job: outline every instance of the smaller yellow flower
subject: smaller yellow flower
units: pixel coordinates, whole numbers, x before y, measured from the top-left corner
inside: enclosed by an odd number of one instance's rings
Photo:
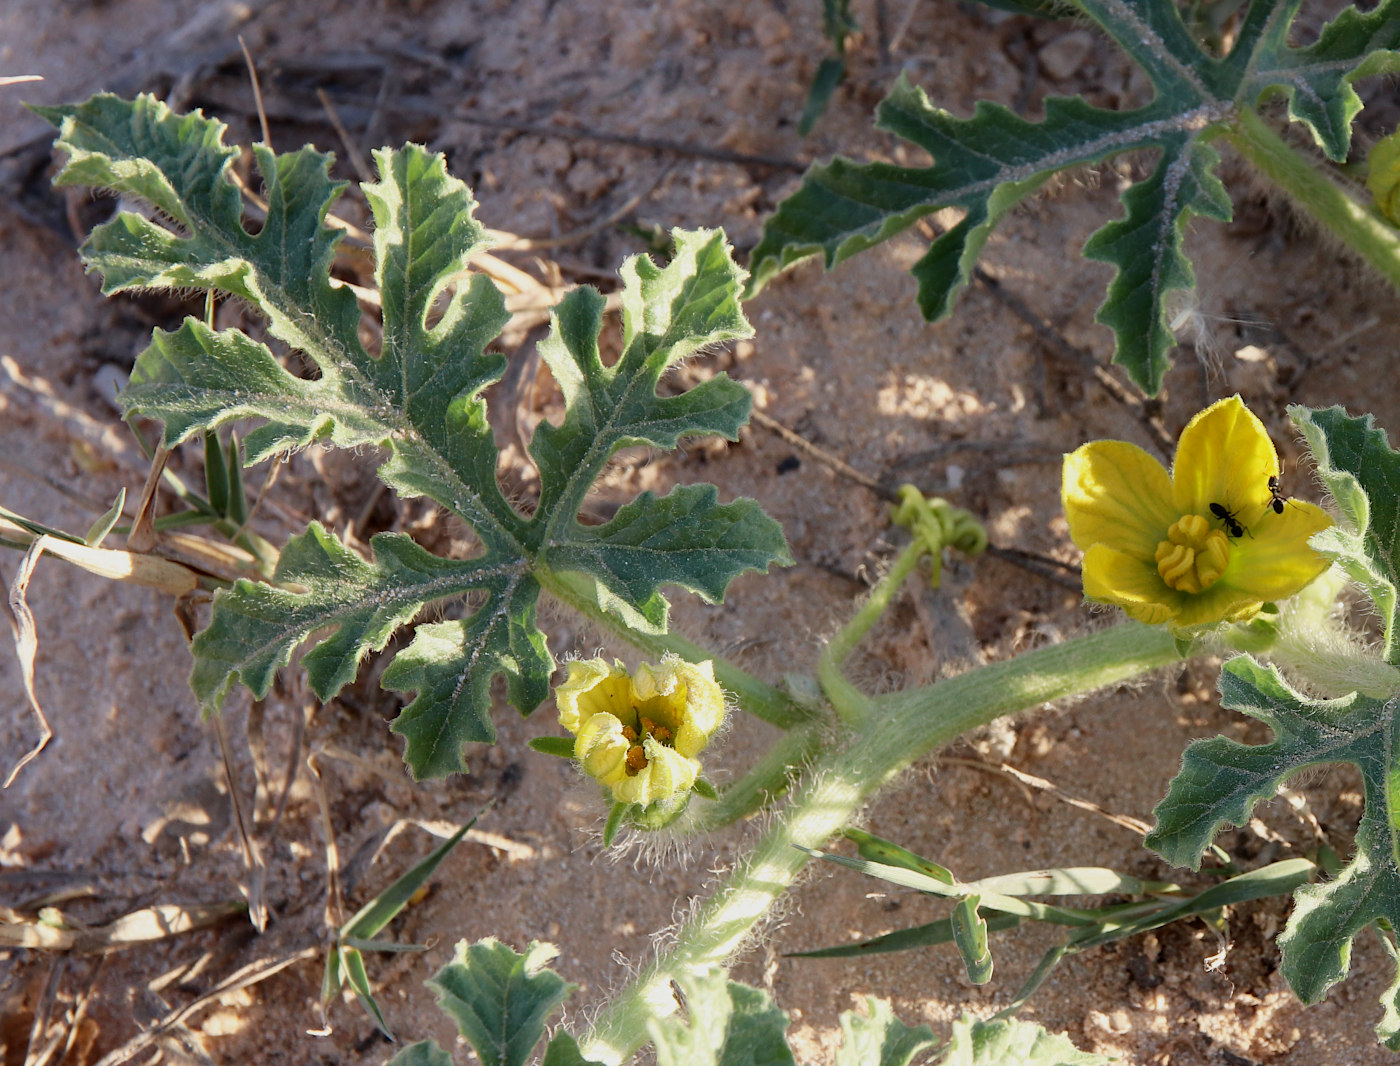
[[[618,802],[646,807],[660,801],[687,797],[702,769],[698,757],[725,719],[724,693],[715,681],[712,662],[691,663],[669,655],[659,665],[643,664],[632,674],[617,660],[611,666],[601,658],[566,663],[569,678],[555,690],[560,723],[576,737],[574,755],[586,772],[607,787]]]
[[[1073,542],[1084,551],[1083,576],[1086,598],[1120,606],[1135,620],[1181,628],[1248,619],[1266,602],[1287,598],[1304,588],[1329,566],[1326,559],[1307,545],[1310,537],[1333,523],[1317,505],[1278,496],[1279,458],[1263,424],[1234,396],[1216,403],[1195,416],[1181,434],[1171,475],[1150,455],[1130,442],[1092,441],[1064,458],[1062,499]]]

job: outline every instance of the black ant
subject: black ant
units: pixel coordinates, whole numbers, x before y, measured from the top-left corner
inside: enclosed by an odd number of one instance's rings
[[[1280,489],[1279,476],[1275,475],[1268,478],[1267,484],[1271,497],[1269,505],[1276,515],[1282,515],[1284,511],[1286,501],[1281,494]]]
[[[1209,506],[1210,511],[1223,522],[1229,536],[1236,539],[1248,533],[1248,529],[1239,522],[1235,513],[1226,508],[1223,504],[1212,502]]]

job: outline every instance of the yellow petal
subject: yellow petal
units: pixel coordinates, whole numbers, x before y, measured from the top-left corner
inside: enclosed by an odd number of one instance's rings
[[[575,743],[575,755],[585,772],[616,791],[617,785],[628,778],[626,760],[631,743],[622,732],[623,724],[617,717],[604,712],[593,715],[582,725]]]
[[[1212,502],[1226,509],[1247,525],[1269,502],[1268,478],[1279,475],[1277,453],[1264,425],[1243,403],[1238,395],[1217,402],[1194,416],[1181,434],[1172,473],[1173,504],[1181,514],[1193,513],[1210,516]]]
[[[676,752],[692,758],[700,754],[720,727],[725,717],[725,705],[723,691],[714,679],[712,662],[691,663],[677,659],[674,668],[685,694],[685,714],[673,742]]]
[[[1084,445],[1064,458],[1062,500],[1073,542],[1087,552],[1092,545],[1100,544],[1142,560],[1153,561],[1156,547],[1180,513],[1173,507],[1170,477],[1160,463],[1141,448],[1123,441],[1095,441]]]
[[[1086,551],[1082,567],[1085,596],[1089,599],[1122,607],[1131,617],[1149,624],[1159,624],[1174,619],[1190,596],[1169,587],[1158,573],[1155,561],[1145,562],[1133,555],[1115,550],[1103,544],[1094,544]]]
[[[631,711],[630,678],[620,661],[610,665],[602,658],[567,662],[568,679],[555,689],[560,725],[577,736],[581,729],[592,716],[599,713],[610,713],[636,727],[635,712]]]
[[[1308,540],[1314,534],[1332,526],[1331,518],[1320,508],[1304,501],[1288,500],[1281,515],[1267,509],[1250,527],[1250,535],[1235,542],[1226,581],[1261,601],[1283,599],[1295,594],[1325,571],[1329,564],[1328,560],[1308,546]]]

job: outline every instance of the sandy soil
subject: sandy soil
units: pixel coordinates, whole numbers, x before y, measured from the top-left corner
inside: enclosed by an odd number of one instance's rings
[[[0,8],[0,74],[43,74],[47,81],[0,91],[0,352],[65,405],[60,413],[16,385],[0,399],[0,504],[53,525],[80,531],[142,472],[81,441],[81,417],[114,424],[109,389],[155,325],[172,326],[188,309],[168,299],[103,300],[73,249],[110,205],[48,189],[48,132],[17,103],[69,101],[99,89],[154,91],[229,121],[231,142],[256,139],[256,117],[235,34],[242,33],[261,71],[275,146],[334,148],[348,180],[356,151],[413,138],[438,150],[476,191],[487,226],[561,244],[511,260],[542,277],[609,287],[620,259],[645,247],[633,227],[722,225],[742,253],[806,162],[833,153],[904,158],[907,149],[869,129],[870,110],[899,68],[961,114],[983,96],[1037,111],[1045,94],[1081,91],[1103,105],[1132,103],[1145,88],[1123,57],[1083,31],[939,3],[855,6],[867,34],[854,51],[852,77],[810,139],[794,132],[808,80],[824,50],[816,4],[710,2],[261,2],[9,0]],[[173,1062],[379,1064],[393,1052],[352,1001],[333,1005],[330,1035],[315,1035],[327,877],[315,782],[299,772],[280,821],[272,816],[290,754],[317,749],[349,907],[359,906],[434,844],[427,832],[496,805],[391,933],[430,950],[371,962],[389,1022],[403,1038],[455,1039],[422,985],[463,937],[558,943],[560,973],[582,987],[565,1020],[585,1018],[754,832],[749,825],[675,851],[641,848],[614,862],[599,846],[602,806],[566,764],[529,751],[528,738],[558,731],[548,705],[529,720],[498,708],[499,744],[471,754],[472,775],[412,786],[385,725],[398,705],[374,683],[380,663],[337,701],[316,707],[292,675],[262,707],[237,696],[224,720],[237,787],[255,824],[274,921],[261,936],[242,918],[105,957],[0,951],[0,1045],[6,1066],[24,1063],[36,1011],[47,1011],[69,1064],[97,1062],[243,967],[299,957],[272,979],[206,1002],[157,1044]],[[808,266],[778,280],[747,309],[759,335],[703,362],[751,385],[761,411],[872,478],[912,481],[984,517],[995,543],[1074,561],[1058,506],[1058,456],[1094,436],[1149,442],[1136,416],[1041,346],[988,288],[972,286],[949,321],[930,326],[919,318],[907,269],[923,243],[908,235],[827,276]],[[71,918],[96,925],[145,905],[235,902],[247,880],[217,742],[183,684],[190,660],[168,600],[43,562],[30,591],[39,626],[39,691],[57,736],[0,801],[0,902],[15,907],[57,892]],[[1210,664],[1200,664],[996,729],[911,772],[866,813],[865,825],[970,877],[1069,863],[1166,876],[1132,831],[971,763],[1007,761],[1113,813],[1148,819],[1189,739],[1218,732],[1255,739],[1260,731],[1217,706]],[[1282,415],[1285,403],[1344,404],[1400,428],[1400,400],[1381,361],[1400,341],[1395,298],[1316,239],[1231,162],[1237,222],[1194,226],[1201,362],[1182,349],[1161,409],[1172,433],[1207,399],[1239,391],[1276,433],[1296,494],[1313,493]],[[1351,979],[1320,1006],[1304,1010],[1282,984],[1272,939],[1286,913],[1277,901],[1235,911],[1223,968],[1206,969],[1220,944],[1204,925],[1183,925],[1066,961],[1025,1012],[1083,1046],[1146,1065],[1382,1063],[1371,1032],[1390,970],[1374,938],[1360,938]],[[758,500],[785,526],[797,566],[739,580],[721,608],[677,597],[675,627],[767,678],[814,670],[819,642],[849,611],[893,540],[879,498],[756,426],[741,441],[619,463],[605,489],[612,497],[702,479]],[[863,962],[793,960],[783,955],[933,919],[932,902],[837,870],[810,873],[736,973],[768,988],[790,1017],[802,1060],[830,1062],[838,1014],[871,993],[892,998],[902,1019],[943,1030],[963,1010],[988,1015],[1008,1000],[1055,935],[1037,928],[1000,936],[993,983],[973,988],[950,951],[909,953]],[[940,593],[913,588],[857,655],[856,676],[875,688],[923,681],[1098,625],[1071,590],[991,558],[953,567]],[[1105,360],[1111,338],[1091,321],[1108,272],[1077,255],[1139,159],[1068,178],[1012,216],[988,245],[983,266],[1069,340]],[[378,497],[367,458],[309,454],[288,466],[260,515],[260,532],[279,544],[308,515],[367,534],[395,524],[439,545],[453,535],[428,510]],[[1336,770],[1301,787],[1317,826],[1280,800],[1221,843],[1242,861],[1259,863],[1326,840],[1345,855],[1360,812],[1357,781]],[[33,739],[14,657],[0,656],[5,765]],[[546,618],[556,656],[614,647],[558,612]],[[773,738],[765,725],[737,721],[720,758],[736,771]],[[669,138],[671,149],[632,147],[609,136]],[[350,143],[333,129],[316,89],[332,100]],[[771,158],[769,163],[718,160],[716,150]],[[1393,104],[1369,131],[1395,126]],[[529,359],[536,333],[510,352]]]

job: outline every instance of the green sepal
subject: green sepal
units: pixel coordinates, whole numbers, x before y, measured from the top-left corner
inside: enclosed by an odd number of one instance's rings
[[[647,805],[631,804],[628,809],[627,820],[629,824],[641,829],[650,831],[664,828],[677,820],[687,809],[693,793],[693,789],[678,794],[658,799]]]
[[[528,741],[528,746],[539,753],[572,760],[575,756],[575,738],[549,735],[533,738]]]
[[[602,840],[605,849],[611,847],[624,821],[630,805],[616,801],[611,805],[604,827]]]

